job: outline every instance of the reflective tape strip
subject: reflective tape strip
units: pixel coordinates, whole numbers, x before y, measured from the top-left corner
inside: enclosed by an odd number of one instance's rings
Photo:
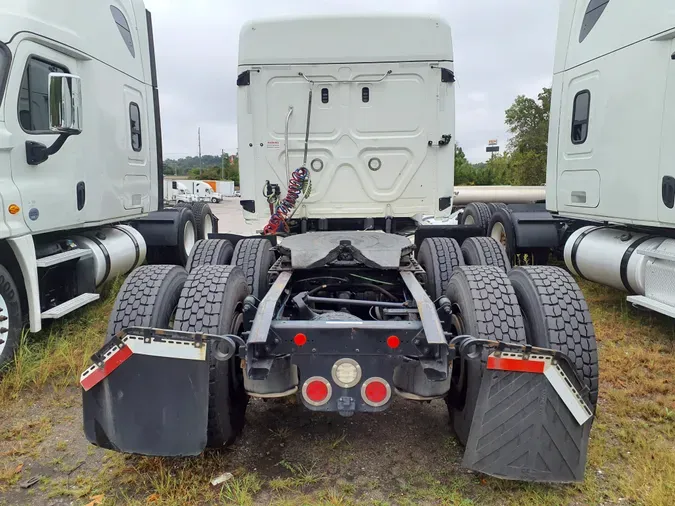
[[[586,403],[581,397],[576,388],[575,389],[558,365],[550,365],[546,368],[544,373],[549,382],[580,425],[584,424],[593,416],[592,412],[588,407]]]
[[[86,370],[82,375],[80,382],[85,391],[89,390],[109,375],[115,370],[134,353],[128,345],[121,348],[117,348],[104,360],[103,369],[95,365]]]
[[[202,361],[206,360],[206,343],[197,348],[192,342],[166,339],[162,341],[153,341],[146,343],[142,337],[130,335],[125,337],[125,344],[132,347],[133,353],[142,355],[189,360],[195,360]]]
[[[499,370],[511,372],[543,373],[553,388],[580,425],[586,423],[593,415],[590,408],[559,365],[552,362],[552,357],[544,355],[531,355],[526,359],[522,353],[508,352],[502,352],[500,356],[490,355],[487,362],[487,370]]]
[[[487,366],[488,370],[500,370],[514,372],[522,372],[543,374],[545,369],[546,363],[539,360],[525,360],[521,358],[513,358],[497,357],[493,355],[488,357]]]
[[[204,344],[199,347],[190,342],[167,339],[163,341],[157,341],[145,342],[143,337],[128,335],[122,339],[125,346],[121,348],[115,347],[108,351],[103,360],[103,368],[93,365],[86,370],[81,376],[80,382],[85,391],[89,390],[108,376],[134,354],[164,358],[204,361],[206,360],[206,345]]]

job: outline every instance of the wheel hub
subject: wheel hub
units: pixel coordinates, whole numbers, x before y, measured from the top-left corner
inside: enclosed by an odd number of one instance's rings
[[[210,234],[213,233],[213,221],[210,215],[206,215],[203,220],[204,239],[208,239]]]
[[[184,246],[187,257],[191,253],[195,243],[195,236],[196,236],[194,227],[193,222],[189,221],[185,224],[184,231]]]
[[[6,302],[2,295],[0,295],[0,354],[2,354],[7,341],[7,335],[9,331],[11,322],[7,303]]]
[[[491,237],[496,240],[506,248],[507,246],[507,238],[506,233],[504,227],[501,223],[498,222],[494,224],[491,233]]]

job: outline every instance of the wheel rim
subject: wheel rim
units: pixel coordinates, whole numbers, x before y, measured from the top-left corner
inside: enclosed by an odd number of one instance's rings
[[[467,215],[464,220],[464,224],[467,225],[473,225],[475,224],[475,220],[473,216],[471,215]]]
[[[185,224],[184,231],[184,247],[187,257],[191,253],[195,243],[195,229],[193,224],[190,220]]]
[[[502,223],[496,222],[493,226],[491,233],[491,237],[496,240],[506,248],[507,246],[507,237],[505,229]]]
[[[7,335],[10,328],[11,322],[10,316],[7,304],[5,300],[1,294],[0,296],[0,319],[5,318],[4,321],[0,321],[0,354],[2,354],[6,345],[7,339]]]
[[[217,199],[216,198],[212,198],[212,203],[217,203]]]
[[[213,233],[213,221],[211,215],[206,215],[203,220],[203,225],[204,239],[208,239],[210,234]]]

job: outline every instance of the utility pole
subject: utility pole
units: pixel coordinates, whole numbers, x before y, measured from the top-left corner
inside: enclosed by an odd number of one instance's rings
[[[222,149],[221,152],[221,165],[222,163],[221,172],[221,180],[224,180],[225,160],[224,154],[225,155],[224,149]]]
[[[200,178],[202,174],[202,160],[201,141],[201,128],[198,128],[198,144],[199,162]]]

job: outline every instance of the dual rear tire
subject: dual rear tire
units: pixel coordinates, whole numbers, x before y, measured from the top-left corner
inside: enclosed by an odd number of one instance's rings
[[[171,328],[175,330],[220,335],[241,335],[243,328],[243,301],[255,289],[262,298],[267,290],[267,272],[275,260],[272,244],[264,238],[244,239],[237,244],[238,262],[232,260],[235,249],[228,240],[207,240],[198,242],[188,262],[189,271],[180,266],[170,265],[150,265],[140,267],[128,276],[117,297],[110,317],[106,342],[121,330],[132,327]],[[248,397],[244,388],[243,373],[240,361],[236,356],[227,361],[216,360],[215,344],[210,342],[207,352],[209,371],[209,403],[207,447],[216,448],[231,445],[243,428]],[[249,271],[247,276],[240,264],[245,265]]]
[[[452,334],[457,335],[470,335],[477,338],[523,344],[560,351],[569,358],[582,385],[588,388],[588,398],[594,410],[597,403],[599,370],[596,338],[587,303],[574,278],[566,270],[549,266],[530,266],[511,268],[506,251],[492,238],[471,238],[466,240],[460,251],[455,240],[444,238],[434,238],[423,241],[418,254],[418,261],[427,273],[426,289],[431,298],[437,300],[445,294],[452,305]]]

